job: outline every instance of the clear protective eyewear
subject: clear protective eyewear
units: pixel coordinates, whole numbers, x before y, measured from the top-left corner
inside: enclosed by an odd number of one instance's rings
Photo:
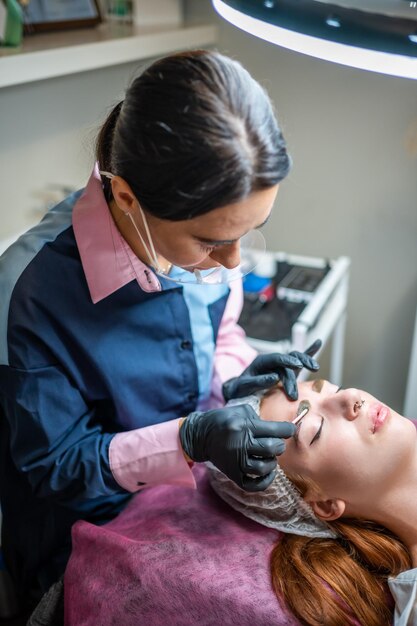
[[[240,238],[240,263],[234,268],[228,269],[221,265],[206,269],[186,269],[175,266],[165,269],[160,266],[144,212],[139,206],[149,246],[145,243],[144,239],[131,213],[126,213],[130,220],[140,239],[152,268],[157,275],[163,278],[179,284],[227,284],[235,280],[240,279],[252,272],[261,260],[266,249],[266,242],[262,233],[256,229],[251,230]],[[115,176],[111,173],[100,170],[100,174],[110,179]]]
[[[260,231],[256,230],[252,230],[247,233],[239,240],[240,246],[240,263],[234,268],[228,269],[221,265],[211,268],[202,270],[197,268],[186,270],[182,268],[174,267],[168,273],[164,272],[159,272],[154,268],[156,273],[167,279],[180,283],[209,284],[227,284],[235,280],[242,278],[254,270],[260,261],[263,254],[266,248],[266,243],[264,237]]]

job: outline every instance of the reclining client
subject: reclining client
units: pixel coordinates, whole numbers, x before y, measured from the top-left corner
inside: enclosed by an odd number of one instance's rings
[[[298,430],[278,459],[280,468],[274,481],[266,491],[253,494],[244,491],[212,466],[209,470],[210,485],[230,507],[226,507],[205,484],[208,475],[196,466],[198,491],[157,487],[142,492],[140,504],[134,500],[117,519],[100,528],[80,521],[73,530],[73,553],[64,579],[67,624],[93,624],[98,615],[104,625],[122,615],[125,625],[153,617],[153,625],[204,623],[278,625],[338,626],[359,625],[365,626],[412,625],[417,623],[416,594],[417,564],[417,431],[414,423],[393,411],[364,391],[339,388],[327,381],[317,380],[298,384],[298,402],[289,401],[279,386],[270,391],[230,402],[250,403],[264,420],[295,421]]]

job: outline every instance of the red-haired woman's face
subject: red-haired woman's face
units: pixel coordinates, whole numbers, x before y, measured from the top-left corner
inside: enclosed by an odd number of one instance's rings
[[[388,489],[401,481],[401,473],[416,459],[417,430],[412,422],[385,406],[368,393],[355,389],[341,389],[327,381],[300,382],[298,401],[289,401],[280,389],[275,390],[263,399],[261,410],[262,419],[278,421],[293,421],[302,411],[306,413],[298,423],[296,436],[288,440],[284,454],[278,457],[279,464],[285,472],[296,473],[312,478],[322,489],[328,498],[340,498],[351,504],[355,510],[371,499],[375,500]]]

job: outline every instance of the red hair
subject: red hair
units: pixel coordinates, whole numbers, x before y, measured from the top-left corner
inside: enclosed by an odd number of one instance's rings
[[[304,626],[347,626],[359,623],[365,626],[390,626],[392,622],[392,611],[387,580],[389,576],[395,576],[411,567],[411,557],[406,547],[393,533],[376,523],[364,520],[343,518],[330,523],[340,537],[336,539],[324,539],[285,534],[275,546],[271,556],[271,574],[274,591]],[[303,495],[312,484],[299,476],[290,478]]]

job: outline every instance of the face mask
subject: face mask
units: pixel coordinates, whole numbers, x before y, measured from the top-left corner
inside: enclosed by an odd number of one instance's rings
[[[139,205],[140,210],[149,246],[145,242],[143,237],[133,217],[130,213],[126,213],[130,220],[140,239],[151,266],[156,274],[168,280],[181,284],[189,283],[194,284],[226,284],[243,277],[252,272],[260,261],[266,248],[266,243],[262,233],[258,230],[251,230],[240,239],[240,250],[241,262],[237,267],[230,269],[220,266],[203,270],[196,269],[192,270],[186,270],[182,268],[172,268],[165,270],[160,266],[148,225],[144,212]],[[100,171],[101,175],[111,179],[115,176],[108,172]]]

